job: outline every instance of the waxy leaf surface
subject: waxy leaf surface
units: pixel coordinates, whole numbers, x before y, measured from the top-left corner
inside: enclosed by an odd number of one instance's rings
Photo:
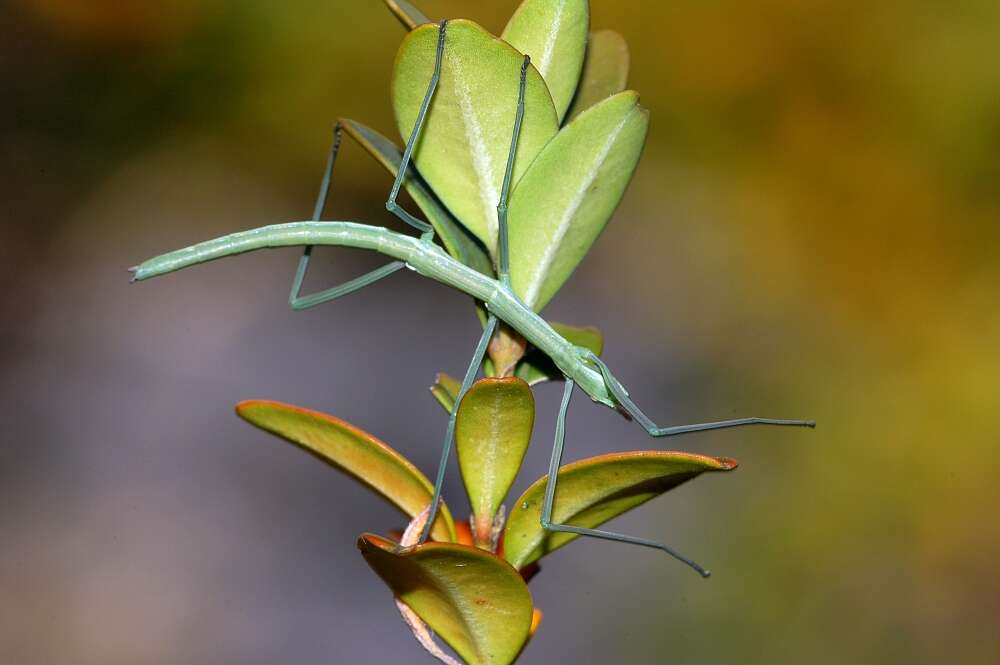
[[[563,466],[559,471],[552,518],[551,522],[593,528],[705,472],[731,470],[737,466],[734,460],[680,452],[660,451],[639,451],[603,455],[582,460]],[[515,568],[522,568],[576,538],[575,534],[548,532],[541,527],[542,503],[548,476],[544,476],[528,488],[511,509],[504,538],[504,556]]]
[[[583,66],[587,44],[587,34],[589,23],[589,0],[523,0],[503,31],[502,38],[521,53],[529,55],[532,63],[540,72],[550,91],[560,122],[566,113],[574,96]]]
[[[535,411],[533,394],[527,383],[515,377],[481,379],[474,384],[465,395],[459,407],[455,431],[457,456],[463,479],[473,511],[473,528],[479,543],[486,543],[494,518],[516,477],[531,439]]]
[[[482,245],[463,227],[458,223],[428,188],[421,178],[411,166],[403,186],[423,212],[441,239],[447,251],[456,259],[482,273],[489,275],[493,274],[491,261]],[[344,130],[378,161],[395,179],[402,161],[402,151],[388,139],[374,130],[353,120],[341,119]]]
[[[550,358],[537,349],[532,348],[517,367],[515,375],[532,385],[549,380],[563,380],[563,375]],[[576,346],[586,347],[599,356],[603,351],[603,335],[600,330],[595,327],[577,327],[550,321],[552,328],[570,342]]]
[[[624,37],[612,30],[598,30],[590,34],[582,72],[576,94],[566,117],[571,120],[578,114],[610,96],[618,93],[626,89],[630,62],[629,50]]]
[[[509,213],[511,277],[514,290],[530,308],[540,312],[576,268],[608,222],[622,197],[640,157],[648,125],[648,113],[638,105],[638,93],[627,91],[611,97],[582,113],[564,127],[536,158],[511,194]]]
[[[474,22],[462,19],[447,23],[442,74],[418,143],[414,151],[414,159],[420,173],[445,205],[494,255],[497,243],[497,207],[507,162],[517,105],[522,55],[507,43],[493,36]],[[439,30],[437,25],[424,25],[416,28],[405,37],[396,57],[391,84],[392,100],[399,131],[404,140],[410,136],[434,69]],[[512,183],[516,183],[545,144],[556,134],[558,127],[556,112],[544,80],[532,65],[527,71],[526,108],[517,150]]]
[[[342,420],[326,414],[272,401],[251,400],[239,403],[236,408],[237,414],[245,420],[302,448],[356,479],[376,492],[412,518],[428,507],[433,494],[433,485],[416,467],[396,451],[373,436]],[[449,510],[442,504],[431,535],[437,540],[453,542],[456,538],[454,524]]]
[[[443,640],[470,665],[507,665],[516,659],[530,634],[533,616],[532,597],[520,574],[504,560],[478,548],[454,544],[430,543],[396,550],[396,543],[372,534],[363,534],[357,543],[369,566],[385,581],[396,597],[407,605]]]

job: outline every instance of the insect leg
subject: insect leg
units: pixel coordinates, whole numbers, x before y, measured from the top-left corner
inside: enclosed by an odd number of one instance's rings
[[[507,221],[508,205],[507,205],[517,144],[523,118],[525,105],[526,74],[531,58],[525,54],[520,72],[519,93],[510,149],[504,178],[497,210],[498,216],[499,280],[503,286],[510,287],[509,261],[509,245]]]
[[[406,174],[414,146],[424,123],[429,106],[440,77],[445,41],[446,21],[441,21],[434,70],[414,127],[409,138],[395,179],[386,204],[386,209],[408,224],[420,231],[422,240],[430,242],[434,235],[433,227],[428,223],[418,219],[397,204],[397,196]],[[311,256],[312,246],[306,246],[294,278],[289,300],[291,307],[296,310],[306,309],[351,293],[371,284],[397,271],[406,265],[400,261],[394,261],[350,281],[323,291],[306,296],[299,296]],[[334,139],[320,191],[314,210],[313,219],[318,221],[325,207],[334,166],[342,137],[342,127],[339,121],[335,129]]]
[[[586,528],[552,522],[552,517],[559,469],[561,463],[565,439],[565,423],[569,404],[575,384],[571,378],[566,377],[564,391],[556,425],[555,439],[550,462],[542,508],[541,525],[544,529],[555,532],[562,532],[626,543],[660,550],[694,569],[703,577],[708,577],[710,572],[698,564],[665,545],[649,540],[606,531]]]
[[[417,218],[398,205],[396,200],[404,179],[405,179],[415,144],[425,121],[429,106],[440,78],[444,51],[447,20],[442,20],[439,24],[439,33],[434,70],[411,133],[407,141],[397,174],[385,205],[387,210],[403,221],[419,230],[421,234],[421,239],[429,243],[435,233],[431,225]]]
[[[661,427],[651,420],[630,398],[624,387],[614,376],[606,365],[593,351],[580,347],[581,355],[596,366],[601,373],[607,387],[621,407],[653,437],[672,436],[694,432],[750,425],[764,425],[810,427],[815,427],[815,421],[807,420],[788,420],[753,417],[687,425]]]
[[[430,514],[423,529],[418,542],[422,543],[427,540],[436,516],[439,505],[444,478],[451,449],[453,443],[457,412],[462,400],[472,384],[479,368],[482,363],[486,350],[497,324],[497,318],[491,313],[487,320],[485,328],[477,346],[459,391],[452,407],[436,478],[434,492],[431,502]]]
[[[289,297],[289,304],[293,310],[303,310],[340,297],[358,290],[403,268],[405,264],[401,261],[394,261],[361,276],[344,283],[316,293],[304,296],[299,295],[301,290],[311,257],[312,245],[305,247],[296,271]],[[333,140],[313,214],[313,220],[319,221],[326,206],[334,167],[342,138],[342,126],[339,120],[335,127]]]

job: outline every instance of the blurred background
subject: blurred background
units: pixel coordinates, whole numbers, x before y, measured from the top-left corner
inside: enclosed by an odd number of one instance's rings
[[[992,0],[919,1],[797,0],[629,2],[593,1],[592,28],[617,28],[632,46],[632,83],[651,112],[651,130],[640,168],[611,226],[546,313],[550,318],[604,329],[607,360],[655,420],[675,424],[748,415],[816,418],[816,431],[741,429],[669,440],[670,446],[739,458],[737,473],[699,479],[612,523],[624,532],[661,538],[714,570],[707,582],[658,553],[602,542],[580,542],[549,557],[530,587],[546,618],[521,663],[1000,663],[1000,531],[997,520],[1000,233],[1000,5]],[[256,253],[130,287],[125,268],[151,256],[228,232],[309,216],[336,116],[357,118],[397,140],[387,95],[392,58],[404,31],[380,2],[15,0],[0,5],[0,190],[3,226],[0,275],[0,662],[45,664],[228,663],[429,663],[398,618],[389,593],[357,554],[356,535],[400,526],[402,518],[349,479],[235,418],[231,406],[243,398],[270,398],[327,411],[373,432],[431,472],[446,419],[427,391],[436,371],[462,372],[479,329],[465,296],[404,273],[338,303],[295,314],[285,304],[297,251]],[[328,217],[386,224],[387,175],[358,148],[343,151]],[[567,460],[607,451],[655,447],[639,428],[578,396],[571,411]],[[536,435],[516,492],[544,473],[560,387],[539,386]],[[424,1],[429,17],[472,17],[498,34],[517,3]],[[309,281],[317,287],[356,275],[376,258],[325,249]],[[466,508],[454,466],[445,495],[460,515]]]

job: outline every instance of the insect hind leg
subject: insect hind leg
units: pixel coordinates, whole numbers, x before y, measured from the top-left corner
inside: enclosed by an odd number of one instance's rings
[[[400,206],[397,202],[398,193],[407,174],[413,150],[425,121],[429,106],[440,78],[444,50],[447,21],[439,23],[439,36],[435,60],[435,67],[413,129],[407,142],[399,168],[385,205],[387,210],[421,232],[421,240],[430,243],[434,236],[434,231],[431,225],[417,218]],[[406,265],[401,261],[394,261],[347,282],[314,294],[301,297],[300,292],[311,257],[312,246],[306,246],[300,260],[293,282],[288,302],[294,310],[306,309],[359,290],[396,272]],[[326,204],[334,167],[342,137],[342,123],[338,121],[334,133],[334,138],[320,190],[313,213],[313,219],[319,221]]]
[[[305,246],[294,277],[289,297],[289,305],[296,311],[310,308],[335,299],[361,289],[403,268],[405,264],[400,261],[394,261],[349,281],[313,294],[301,296],[301,290],[310,261],[313,246]],[[334,136],[317,199],[313,211],[313,220],[319,221],[326,206],[334,168],[342,138],[342,123],[338,121],[334,129]]]
[[[557,419],[555,437],[549,468],[542,509],[541,526],[548,531],[569,533],[656,549],[664,552],[695,570],[703,577],[710,577],[710,571],[664,544],[649,540],[608,531],[580,527],[566,524],[554,523],[552,519],[556,489],[565,441],[565,425],[568,408],[575,384],[571,378],[566,377],[563,396]]]
[[[643,427],[652,437],[672,436],[695,432],[751,425],[761,425],[807,427],[815,428],[815,420],[793,420],[751,417],[687,425],[661,427],[653,421],[631,400],[627,391],[601,359],[592,350],[579,346],[580,357],[593,364],[600,372],[609,391],[624,411]]]

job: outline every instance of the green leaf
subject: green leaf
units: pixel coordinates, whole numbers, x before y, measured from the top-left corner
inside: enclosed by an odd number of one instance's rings
[[[548,356],[533,347],[518,365],[514,374],[531,385],[550,380],[563,380],[563,374]],[[549,322],[553,329],[570,342],[576,346],[586,347],[599,356],[603,351],[603,335],[597,327],[576,327],[555,322]]]
[[[622,197],[640,157],[648,125],[648,114],[638,103],[638,93],[627,91],[611,97],[582,113],[565,127],[541,152],[512,192],[509,206],[510,268],[514,291],[535,311],[540,311],[556,293],[584,257],[609,220]]]
[[[402,24],[406,29],[411,30],[420,25],[424,24],[431,23],[430,19],[414,6],[405,0],[385,0],[386,5]]]
[[[411,167],[404,184],[406,190],[423,212],[441,239],[447,251],[458,260],[484,274],[493,275],[492,264],[483,246],[463,227],[449,213]],[[395,178],[402,160],[402,154],[399,148],[388,139],[371,128],[350,119],[341,119],[341,123],[346,133],[375,158]]]
[[[430,543],[397,550],[396,543],[372,534],[364,534],[359,539],[358,546],[367,562],[398,598],[413,610],[423,621],[470,665],[507,665],[516,659],[529,636],[532,623],[533,608],[531,595],[519,573],[501,558],[478,548],[454,544]]]
[[[477,544],[489,547],[495,517],[517,475],[531,439],[535,411],[533,394],[527,383],[515,377],[481,379],[474,384],[465,395],[458,409],[455,434],[458,462],[473,511],[473,531]]]
[[[612,30],[598,30],[590,34],[582,72],[573,102],[566,116],[570,120],[583,111],[612,95],[619,93],[626,88],[630,61],[628,46],[624,38],[618,33]]]
[[[344,421],[329,415],[274,401],[251,400],[240,402],[236,408],[237,414],[253,425],[287,440],[351,476],[386,499],[411,518],[417,515],[427,507],[433,495],[433,485],[417,468],[399,453],[373,436]],[[455,528],[450,512],[442,503],[432,534],[435,539],[450,542],[456,539]]]
[[[517,105],[522,55],[509,45],[469,20],[453,20],[447,24],[442,75],[413,157],[418,170],[449,210],[495,255],[497,240],[497,205],[506,167]],[[434,68],[439,27],[425,24],[413,30],[405,37],[396,57],[391,85],[393,105],[400,134],[409,138]],[[513,176],[516,183],[542,148],[558,131],[558,121],[548,90],[537,69],[529,67],[526,86],[526,109],[518,144]]]
[[[433,395],[449,415],[450,415],[454,407],[454,403],[461,388],[461,382],[453,377],[445,373],[437,373],[435,383],[431,386],[430,390]]]
[[[521,53],[529,55],[549,88],[560,122],[564,116],[574,96],[584,63],[589,22],[589,4],[587,0],[523,0],[503,31],[502,38]]]
[[[587,528],[593,528],[705,472],[733,470],[737,464],[734,460],[680,452],[638,451],[603,455],[582,460],[563,466],[559,472],[552,521]],[[544,476],[529,487],[514,505],[509,517],[504,539],[504,558],[517,568],[522,568],[576,538],[576,534],[547,532],[540,525],[543,498],[548,476]]]

